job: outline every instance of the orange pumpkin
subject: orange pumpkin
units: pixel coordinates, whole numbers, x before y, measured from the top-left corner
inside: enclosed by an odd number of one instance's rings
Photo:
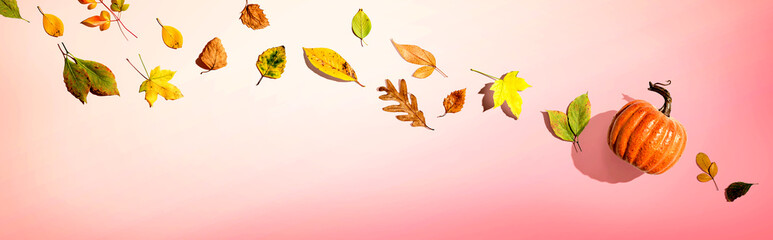
[[[685,130],[681,123],[670,117],[672,99],[669,92],[663,87],[671,84],[670,79],[666,84],[650,82],[648,90],[658,93],[664,97],[665,103],[659,110],[645,100],[636,100],[628,103],[618,111],[611,124],[608,133],[608,145],[616,155],[645,172],[652,174],[660,174],[671,168],[679,159],[685,148],[687,138]]]

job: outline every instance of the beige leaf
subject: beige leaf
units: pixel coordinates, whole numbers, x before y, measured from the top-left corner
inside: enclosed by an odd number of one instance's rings
[[[240,18],[243,24],[255,30],[262,29],[270,25],[268,20],[262,10],[258,4],[249,4],[247,0],[247,4],[241,13],[241,17]]]
[[[197,65],[206,70],[202,74],[210,71],[219,69],[227,65],[227,55],[223,46],[219,38],[215,37],[215,38],[208,42],[201,53],[196,61]]]

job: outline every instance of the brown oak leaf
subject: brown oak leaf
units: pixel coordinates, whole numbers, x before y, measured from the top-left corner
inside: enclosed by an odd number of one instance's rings
[[[215,38],[208,42],[204,48],[196,61],[197,65],[206,70],[201,73],[202,74],[210,71],[219,69],[227,65],[227,55],[223,46],[219,38],[215,37]]]
[[[268,20],[262,10],[258,4],[249,4],[247,0],[246,5],[242,12],[240,18],[243,24],[250,28],[254,30],[262,29],[270,25]]]
[[[443,104],[445,109],[445,113],[444,114],[439,116],[439,117],[443,117],[444,116],[448,113],[456,113],[462,110],[464,104],[466,93],[466,89],[467,88],[455,91],[450,94],[444,99]]]
[[[423,112],[419,110],[416,97],[412,94],[408,93],[406,83],[404,79],[401,79],[399,83],[400,87],[399,92],[394,86],[388,78],[386,81],[386,86],[379,87],[377,91],[385,91],[384,95],[379,96],[380,99],[386,101],[397,101],[399,105],[391,105],[383,108],[384,111],[389,112],[403,112],[407,115],[397,115],[396,118],[401,121],[412,121],[411,126],[416,127],[424,127],[430,130],[435,130],[427,126]]]

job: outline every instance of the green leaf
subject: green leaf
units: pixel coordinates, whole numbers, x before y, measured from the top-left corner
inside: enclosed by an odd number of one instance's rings
[[[280,78],[284,70],[286,63],[286,54],[284,46],[270,48],[263,52],[259,57],[256,65],[261,74],[261,78],[266,77],[274,79]],[[260,83],[260,79],[258,83]]]
[[[576,98],[571,102],[567,111],[569,125],[571,129],[575,136],[579,136],[584,129],[587,125],[590,119],[591,115],[591,105],[587,93],[581,95]]]
[[[128,10],[130,4],[124,4],[124,0],[111,0],[112,3],[110,7],[112,11],[116,12],[120,12]]]
[[[120,94],[117,88],[117,84],[115,80],[115,76],[109,68],[102,64],[97,62],[75,58],[78,65],[85,69],[88,74],[89,84],[91,93],[100,96],[120,95]]]
[[[89,85],[88,74],[85,69],[68,58],[65,58],[64,70],[63,73],[64,81],[68,91],[76,98],[80,100],[84,104],[88,101],[86,99],[90,89]]]
[[[575,137],[569,128],[569,125],[567,121],[567,115],[562,112],[553,110],[548,110],[547,112],[549,116],[550,122],[551,127],[555,135],[561,139],[566,141],[573,142],[575,141]]]
[[[368,16],[364,13],[362,9],[360,9],[355,15],[352,20],[352,30],[355,35],[362,40],[368,35],[371,30],[371,21]]]
[[[731,184],[725,189],[725,195],[726,199],[728,202],[732,202],[738,198],[745,195],[750,189],[750,187],[755,184],[753,184],[742,182],[735,182]]]
[[[29,22],[29,21],[21,17],[18,6],[16,0],[0,0],[0,15],[10,18],[22,19],[23,20]]]

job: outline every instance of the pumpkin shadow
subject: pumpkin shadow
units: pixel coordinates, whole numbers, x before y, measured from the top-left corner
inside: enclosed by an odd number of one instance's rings
[[[636,100],[636,99],[626,94],[622,94],[623,98],[621,98],[627,102],[631,102]]]
[[[493,98],[494,91],[490,90],[491,86],[495,83],[492,82],[491,83],[487,83],[478,93],[479,94],[484,95],[482,99],[482,104],[483,112],[485,112],[489,110],[495,106]],[[512,112],[509,106],[506,103],[501,106],[501,108],[505,115],[515,120],[519,120],[518,119]]]
[[[340,79],[336,78],[330,75],[325,73],[313,66],[313,65],[308,58],[305,51],[303,51],[303,56],[307,67],[313,71],[313,72],[326,79],[338,82],[351,82]]]
[[[593,116],[586,127],[578,138],[582,148],[582,152],[570,148],[571,153],[575,167],[582,173],[587,176],[600,182],[615,183],[622,183],[631,181],[639,177],[645,173],[621,159],[612,152],[607,143],[609,125],[612,121],[617,111],[608,111]],[[546,126],[553,131],[549,124],[549,119],[546,113],[544,115],[547,122]]]

